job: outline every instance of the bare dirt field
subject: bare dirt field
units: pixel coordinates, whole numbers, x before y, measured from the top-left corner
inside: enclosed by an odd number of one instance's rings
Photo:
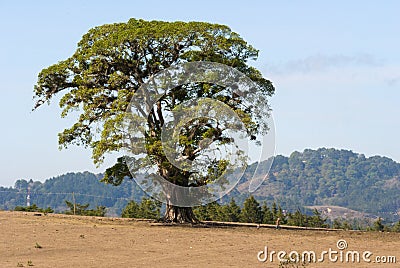
[[[333,231],[295,230],[247,227],[222,227],[204,228],[154,225],[148,222],[139,222],[125,219],[85,217],[58,215],[48,215],[36,216],[32,213],[10,212],[2,211],[0,215],[0,267],[52,267],[280,267],[276,252],[272,254],[273,262],[269,258],[272,251],[297,251],[300,255],[305,251],[314,251],[318,262],[323,251],[337,251],[338,253],[331,252],[333,261],[337,257],[337,262],[329,261],[329,254],[324,254],[324,262],[310,263],[305,267],[400,267],[400,233]],[[256,256],[268,246],[268,259],[261,263]],[[348,248],[341,250],[337,249],[337,241],[341,239],[346,240]],[[360,253],[360,262],[353,263],[351,257],[353,251]],[[365,262],[362,257],[365,251],[371,251],[372,255],[366,256],[370,263]],[[396,263],[381,263],[394,261],[391,256],[397,257]],[[345,261],[348,254],[350,263]],[[293,253],[293,259],[297,254]],[[260,258],[265,256],[261,253]]]

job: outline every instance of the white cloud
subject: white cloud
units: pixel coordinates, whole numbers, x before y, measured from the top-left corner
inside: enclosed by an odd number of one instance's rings
[[[338,89],[348,90],[354,87],[370,87],[391,88],[400,86],[400,63],[388,63],[366,54],[355,56],[342,56],[338,55],[330,56],[317,55],[308,57],[304,59],[294,60],[281,64],[271,64],[263,68],[264,74],[276,85],[277,89],[282,86],[288,89],[305,89],[310,88],[318,89],[330,87],[334,87]]]
[[[324,55],[318,54],[316,55],[312,55],[302,59],[292,60],[285,63],[277,64],[271,64],[267,66],[269,73],[278,74],[308,73],[321,72],[333,69],[347,67],[351,66],[355,67],[366,66],[377,67],[383,65],[383,60],[378,59],[371,55],[367,54],[362,54],[350,56],[344,55]]]

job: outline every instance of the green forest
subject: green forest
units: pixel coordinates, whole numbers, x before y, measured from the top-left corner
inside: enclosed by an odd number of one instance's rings
[[[69,173],[49,179],[42,183],[38,181],[33,182],[23,179],[17,180],[14,186],[9,188],[0,187],[0,209],[8,210],[12,210],[17,206],[25,206],[27,202],[28,187],[30,187],[30,197],[31,203],[44,208],[50,207],[56,212],[64,212],[69,209],[65,201],[72,202],[75,197],[76,203],[83,204],[89,204],[89,209],[94,209],[99,206],[103,206],[107,208],[107,215],[114,216],[120,215],[122,210],[130,200],[140,201],[144,194],[133,180],[127,180],[117,187],[100,182],[102,174],[94,174],[87,171],[82,173]]]
[[[294,152],[288,157],[279,155],[275,157],[269,176],[263,183],[259,189],[252,194],[260,204],[278,204],[281,208],[289,213],[294,213],[298,210],[303,211],[305,206],[322,205],[339,206],[370,214],[375,217],[381,217],[388,222],[399,222],[400,200],[400,164],[386,157],[377,156],[369,157],[346,150],[327,149],[322,148],[317,150],[308,149],[302,152]],[[90,204],[89,209],[106,206],[107,215],[118,216],[122,214],[123,210],[131,200],[139,203],[145,195],[135,181],[127,179],[119,186],[113,186],[100,182],[103,174],[93,174],[89,172],[82,173],[70,173],[49,179],[42,183],[38,181],[33,182],[25,179],[17,180],[13,187],[0,187],[0,209],[12,210],[17,206],[25,206],[29,186],[31,204],[35,204],[39,207],[50,208],[57,212],[64,212],[69,209],[65,201],[72,202],[73,194],[78,204]],[[233,198],[240,207],[250,195],[248,191],[249,180],[257,166],[257,162],[249,165],[243,177],[239,182],[236,188],[221,200],[218,204],[229,204]],[[260,165],[261,171],[266,165],[262,161]]]
[[[308,149],[303,152],[293,152],[289,157],[279,156],[275,158],[268,178],[254,194],[258,200],[271,202],[276,201],[289,210],[293,210],[298,206],[326,205],[346,207],[358,211],[368,213],[388,219],[398,220],[400,209],[400,164],[386,157],[377,156],[369,157],[346,150],[339,150],[322,148],[317,150]],[[242,181],[238,189],[245,190],[246,181]]]

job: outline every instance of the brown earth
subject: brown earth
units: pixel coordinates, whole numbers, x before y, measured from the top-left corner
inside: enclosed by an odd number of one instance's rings
[[[256,254],[267,246],[269,251],[296,251],[300,254],[304,251],[315,251],[318,261],[322,251],[337,250],[337,241],[342,238],[348,242],[348,248],[342,251],[345,257],[347,251],[372,252],[371,263],[366,263],[361,259],[359,263],[346,263],[345,258],[343,262],[330,262],[328,255],[323,262],[309,264],[305,267],[399,267],[400,259],[400,233],[333,231],[295,230],[247,227],[223,227],[201,228],[186,226],[171,226],[155,225],[149,222],[115,218],[103,218],[57,215],[48,215],[36,216],[32,213],[10,212],[2,211],[0,215],[0,267],[29,267],[28,262],[36,267],[280,267],[275,253],[273,261],[259,262]],[[376,256],[396,256],[397,264],[385,264],[374,262]]]

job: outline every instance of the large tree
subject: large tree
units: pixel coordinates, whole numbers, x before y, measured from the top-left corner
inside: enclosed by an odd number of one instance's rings
[[[205,98],[217,100],[231,109],[241,120],[246,128],[249,140],[257,140],[258,134],[269,130],[264,118],[269,115],[261,110],[269,111],[267,103],[257,103],[257,99],[264,100],[273,94],[274,88],[271,82],[263,77],[259,71],[248,64],[248,60],[255,60],[259,52],[226,26],[201,22],[168,22],[131,19],[126,23],[107,24],[89,30],[78,44],[76,52],[69,58],[42,70],[34,89],[35,104],[34,109],[51,100],[56,94],[61,94],[60,106],[62,110],[61,116],[65,118],[71,111],[78,111],[80,114],[75,124],[59,133],[59,143],[63,148],[73,144],[92,148],[94,163],[98,165],[102,163],[105,154],[121,150],[126,144],[126,137],[119,128],[126,117],[126,113],[131,107],[135,94],[158,73],[169,68],[192,62],[213,62],[229,66],[242,73],[257,85],[250,96],[238,94],[218,83],[200,82],[177,86],[164,93],[147,112],[143,140],[136,143],[144,143],[146,158],[156,166],[158,175],[173,184],[189,188],[211,183],[227,169],[227,161],[223,159],[208,159],[206,171],[197,173],[171,162],[163,145],[161,131],[166,124],[167,114],[193,99],[202,99],[201,105],[206,106]],[[178,139],[179,157],[193,161],[201,158],[201,151],[213,143],[217,145],[233,143],[233,139],[228,137],[222,124],[203,117],[181,126]],[[139,171],[144,159],[118,158],[116,165],[107,169],[104,181],[118,186],[126,177],[132,178],[132,167],[134,163]],[[164,220],[178,222],[196,222],[191,207],[182,207],[168,204]],[[130,143],[134,143],[135,139],[131,137]],[[131,123],[135,117],[130,117]],[[143,156],[142,150],[138,155]],[[206,147],[203,140],[207,141]]]

